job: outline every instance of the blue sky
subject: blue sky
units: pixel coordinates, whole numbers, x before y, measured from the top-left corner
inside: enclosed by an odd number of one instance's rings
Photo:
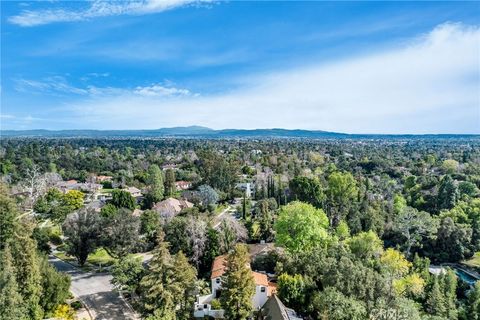
[[[176,0],[144,0],[138,1],[89,1],[1,2],[1,129],[146,129],[190,125],[202,125],[214,128],[301,128],[356,133],[480,133],[480,2],[242,2],[238,1],[224,2]]]

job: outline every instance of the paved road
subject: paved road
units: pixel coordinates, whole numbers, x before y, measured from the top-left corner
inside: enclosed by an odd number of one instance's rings
[[[53,256],[49,256],[49,260],[58,270],[66,273],[71,276],[71,290],[74,295],[86,304],[92,316],[96,320],[111,320],[122,319],[135,320],[140,319],[129,307],[114,289],[110,282],[111,275],[104,273],[95,273],[85,272]]]

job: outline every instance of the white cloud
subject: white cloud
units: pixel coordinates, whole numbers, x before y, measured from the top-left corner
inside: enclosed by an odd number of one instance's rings
[[[326,64],[315,64],[296,69],[251,76],[243,79],[245,85],[236,90],[218,95],[197,97],[189,94],[173,100],[160,99],[156,94],[164,91],[160,87],[155,90],[155,85],[136,89],[134,93],[114,99],[110,97],[83,101],[69,108],[84,126],[96,126],[100,118],[102,128],[155,128],[169,126],[197,124],[218,128],[249,128],[270,127],[301,128],[358,133],[434,133],[439,132],[462,133],[480,133],[480,66],[479,57],[480,27],[448,23],[439,26],[427,34],[419,36],[409,43],[381,52]]]
[[[15,87],[17,91],[22,92],[44,92],[56,94],[60,93],[85,95],[88,94],[88,90],[82,88],[78,88],[68,83],[65,77],[61,76],[52,76],[44,78],[40,81],[36,80],[22,79],[15,79]]]
[[[14,24],[25,27],[29,27],[60,22],[69,22],[82,21],[94,18],[121,15],[137,15],[157,13],[187,5],[202,2],[210,2],[207,0],[141,0],[115,1],[93,0],[87,8],[74,10],[70,9],[60,9],[34,10],[24,10],[18,15],[10,17],[9,21]]]
[[[166,98],[177,97],[200,96],[187,89],[175,87],[175,83],[168,81],[147,86],[138,86],[134,88],[102,87],[87,85],[83,87],[71,85],[66,78],[62,76],[51,76],[39,80],[19,79],[15,79],[16,90],[20,92],[33,93],[39,93],[55,95],[67,95],[74,94],[84,96],[88,96],[92,98],[105,97],[111,98],[117,96],[134,96],[151,97]],[[90,75],[106,77],[110,75],[107,73],[101,74],[91,73]],[[90,79],[87,77],[81,77],[80,80],[85,82]]]
[[[173,87],[167,87],[160,84],[154,84],[150,86],[140,87],[135,88],[134,93],[142,96],[149,97],[171,97],[175,96],[180,97],[190,96],[193,94],[187,89],[181,89]]]

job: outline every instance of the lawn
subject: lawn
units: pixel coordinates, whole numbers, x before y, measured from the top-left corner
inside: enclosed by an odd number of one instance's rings
[[[217,206],[215,210],[215,213],[218,215],[219,214],[227,208],[227,205],[225,204],[221,204]]]
[[[480,252],[476,252],[474,256],[468,260],[462,261],[462,263],[470,267],[477,268],[475,269],[480,269]]]
[[[98,248],[97,250],[89,255],[87,259],[87,262],[95,265],[107,266],[112,265],[115,261],[115,259],[109,255],[107,251],[103,248]]]
[[[97,250],[89,255],[85,264],[82,268],[85,271],[90,271],[94,266],[98,267],[100,266],[103,268],[114,264],[115,259],[109,255],[107,251],[103,248],[98,248]],[[77,262],[75,258],[69,255],[62,251],[60,251],[55,253],[56,256],[62,260],[72,263],[76,265]]]

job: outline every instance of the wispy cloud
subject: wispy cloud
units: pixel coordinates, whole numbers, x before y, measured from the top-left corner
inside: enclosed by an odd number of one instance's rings
[[[40,81],[20,78],[21,79],[15,79],[15,87],[17,91],[22,92],[29,92],[56,93],[54,94],[63,93],[67,93],[83,95],[88,94],[88,89],[78,88],[68,83],[65,77],[61,76],[52,76],[44,78]]]
[[[198,94],[192,94],[188,89],[184,89],[172,87],[167,87],[160,84],[154,84],[150,86],[140,87],[135,88],[134,93],[142,96],[149,97],[168,97],[177,96],[184,97],[193,95],[198,96]]]
[[[69,22],[82,21],[94,18],[110,16],[125,15],[139,15],[157,13],[173,9],[179,7],[204,2],[210,2],[207,0],[141,0],[119,1],[112,1],[96,0],[90,2],[86,8],[75,9],[65,9],[61,8],[57,9],[33,10],[23,10],[20,14],[9,18],[9,22],[24,27],[29,27],[60,22]]]
[[[131,94],[117,98],[102,98],[81,102],[69,107],[68,111],[80,119],[83,126],[95,126],[98,119],[102,119],[102,128],[155,128],[165,126],[200,124],[215,128],[236,127],[258,128],[263,127],[305,128],[360,133],[427,133],[431,132],[480,133],[480,97],[478,89],[480,82],[480,64],[479,59],[480,27],[447,23],[398,47],[384,51],[325,64],[315,64],[289,70],[251,76],[244,80],[249,85],[221,94],[197,97],[187,94],[168,102],[149,92],[164,92],[162,88],[154,89],[155,85],[135,89]],[[141,96],[134,92],[147,92]]]
[[[72,85],[64,76],[57,76],[44,77],[40,80],[21,79],[15,79],[16,90],[20,92],[31,93],[38,93],[56,95],[69,95],[73,94],[83,96],[88,96],[92,98],[105,97],[109,98],[121,96],[129,96],[152,97],[162,98],[185,97],[194,97],[200,95],[185,88],[176,87],[175,83],[168,81],[161,83],[155,83],[145,86],[137,86],[133,88],[105,87],[100,87],[91,85],[79,86]],[[105,77],[109,75],[108,73],[89,73],[95,77]],[[89,77],[81,77],[80,80],[87,81]]]

